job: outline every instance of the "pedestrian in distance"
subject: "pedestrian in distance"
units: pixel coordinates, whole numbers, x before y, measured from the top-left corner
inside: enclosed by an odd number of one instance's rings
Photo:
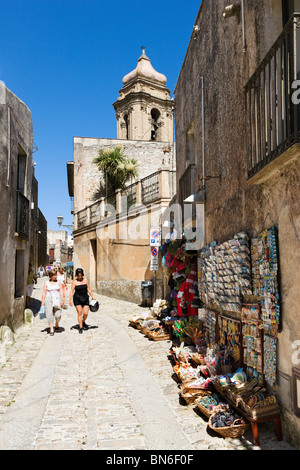
[[[39,266],[38,271],[40,279],[42,279],[44,275],[45,270],[43,266],[41,264],[40,267]]]
[[[57,279],[57,270],[51,269],[49,273],[49,278],[44,285],[41,302],[41,306],[45,306],[45,311],[48,324],[50,328],[50,336],[53,336],[55,330],[58,330],[61,317],[61,308],[63,304],[63,292],[61,284]],[[55,328],[54,325],[54,320],[55,322]]]
[[[90,289],[88,281],[84,276],[84,272],[82,268],[77,268],[75,274],[75,278],[72,283],[70,293],[70,306],[75,306],[78,314],[79,333],[82,334],[83,330],[88,330],[88,325],[87,327],[86,322],[89,312],[89,295],[95,300],[94,296]]]
[[[65,297],[67,286],[66,280],[66,276],[64,272],[64,268],[62,267],[60,267],[57,274],[57,278],[58,282],[60,282],[62,287],[63,295],[63,307],[64,309],[68,308],[65,306]]]
[[[26,308],[29,308],[30,298],[32,297],[34,286],[34,284],[37,284],[37,281],[36,276],[32,270],[32,264],[30,263],[29,262],[27,280],[26,299]]]

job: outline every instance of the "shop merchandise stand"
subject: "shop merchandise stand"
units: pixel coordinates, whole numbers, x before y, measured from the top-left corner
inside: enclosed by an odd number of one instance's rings
[[[262,418],[252,418],[245,412],[240,408],[233,403],[229,398],[225,396],[218,390],[218,393],[221,394],[228,404],[233,408],[241,415],[250,422],[253,436],[254,444],[259,447],[259,441],[258,424],[264,422],[271,421],[275,421],[276,433],[278,442],[283,440],[282,432],[281,417],[280,413],[274,415],[261,417]]]

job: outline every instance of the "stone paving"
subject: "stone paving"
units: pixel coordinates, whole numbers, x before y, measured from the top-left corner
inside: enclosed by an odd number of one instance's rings
[[[250,449],[287,450],[293,448],[285,441],[278,442],[272,425],[259,425],[260,447],[254,447],[251,431],[240,439],[224,439],[208,429],[206,418],[197,413],[192,405],[186,406],[181,403],[178,386],[173,377],[172,365],[168,357],[171,341],[153,342],[129,325],[128,320],[133,313],[146,310],[134,304],[97,295],[101,305],[98,313],[90,313],[87,323],[92,327],[81,335],[73,327],[78,323],[75,308],[68,307],[63,313],[60,331],[50,338],[45,321],[36,316],[32,324],[21,327],[15,334],[15,342],[2,348],[0,359],[0,445],[1,450],[179,450],[215,450]],[[39,301],[44,280],[39,280],[34,290],[34,298]]]

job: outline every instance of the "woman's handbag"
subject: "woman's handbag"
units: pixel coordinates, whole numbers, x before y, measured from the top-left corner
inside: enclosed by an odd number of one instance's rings
[[[90,311],[93,312],[97,312],[99,308],[99,304],[98,301],[94,300],[91,300],[89,304]]]
[[[40,319],[45,319],[46,317],[45,306],[41,306],[40,308],[39,315]]]

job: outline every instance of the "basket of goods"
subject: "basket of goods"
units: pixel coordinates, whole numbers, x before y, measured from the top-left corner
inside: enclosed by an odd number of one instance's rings
[[[198,324],[193,324],[195,325],[190,325],[186,326],[185,330],[185,334],[192,339],[192,342],[196,344],[197,343],[201,343],[201,341],[204,337],[204,333],[203,335],[202,331],[201,327],[200,329]]]
[[[215,377],[213,383],[215,388],[219,393],[225,395],[231,385],[231,375],[229,374],[226,375],[220,376]]]
[[[129,320],[129,324],[133,327],[140,330],[142,327],[143,322],[147,320],[150,320],[151,318],[149,315],[149,314],[142,312],[143,313],[133,315]]]
[[[270,396],[266,397],[262,392],[253,395],[245,402],[240,400],[239,406],[246,412],[248,416],[254,419],[264,418],[263,417],[276,415],[280,413],[279,405],[275,396]]]
[[[157,327],[159,328],[155,328],[147,332],[146,334],[148,338],[153,340],[156,341],[170,340],[170,334],[166,332],[164,328],[162,327]]]
[[[211,383],[210,379],[204,379],[203,377],[199,377],[195,379],[194,379],[189,382],[186,382],[185,385],[186,390],[192,393],[193,392],[202,392],[205,394],[211,394]]]
[[[235,411],[228,407],[223,406],[216,406],[213,413],[209,418],[208,424],[209,428],[213,430],[225,438],[238,438],[244,435],[245,432],[249,429],[250,425],[244,418],[238,415]]]
[[[196,379],[199,378],[199,370],[195,368],[194,368],[188,364],[177,364],[179,365],[175,365],[173,369],[177,376],[179,381],[183,383],[187,382],[191,382],[191,381]]]
[[[181,386],[181,391],[180,389],[181,396],[185,401],[188,404],[193,404],[196,400],[205,395],[207,395],[207,391],[204,390],[199,388],[200,389],[193,389],[195,388],[189,389],[187,386],[187,384],[185,384]]]
[[[204,354],[201,354],[197,352],[191,355],[191,359],[197,364],[200,365],[205,365],[206,363],[205,364]]]
[[[218,394],[214,393],[214,394],[202,396],[197,398],[195,402],[197,407],[201,413],[205,415],[206,417],[210,417],[214,412],[215,407],[219,405],[220,405],[220,398]]]
[[[262,388],[258,385],[258,381],[254,378],[250,382],[238,383],[234,384],[228,389],[227,394],[228,399],[236,406],[239,406],[243,402],[247,403],[250,397],[258,393],[262,393],[266,390]]]
[[[143,334],[147,334],[148,331],[150,331],[155,328],[159,327],[160,323],[160,321],[153,319],[148,319],[150,320],[145,320],[141,325],[141,331]]]

